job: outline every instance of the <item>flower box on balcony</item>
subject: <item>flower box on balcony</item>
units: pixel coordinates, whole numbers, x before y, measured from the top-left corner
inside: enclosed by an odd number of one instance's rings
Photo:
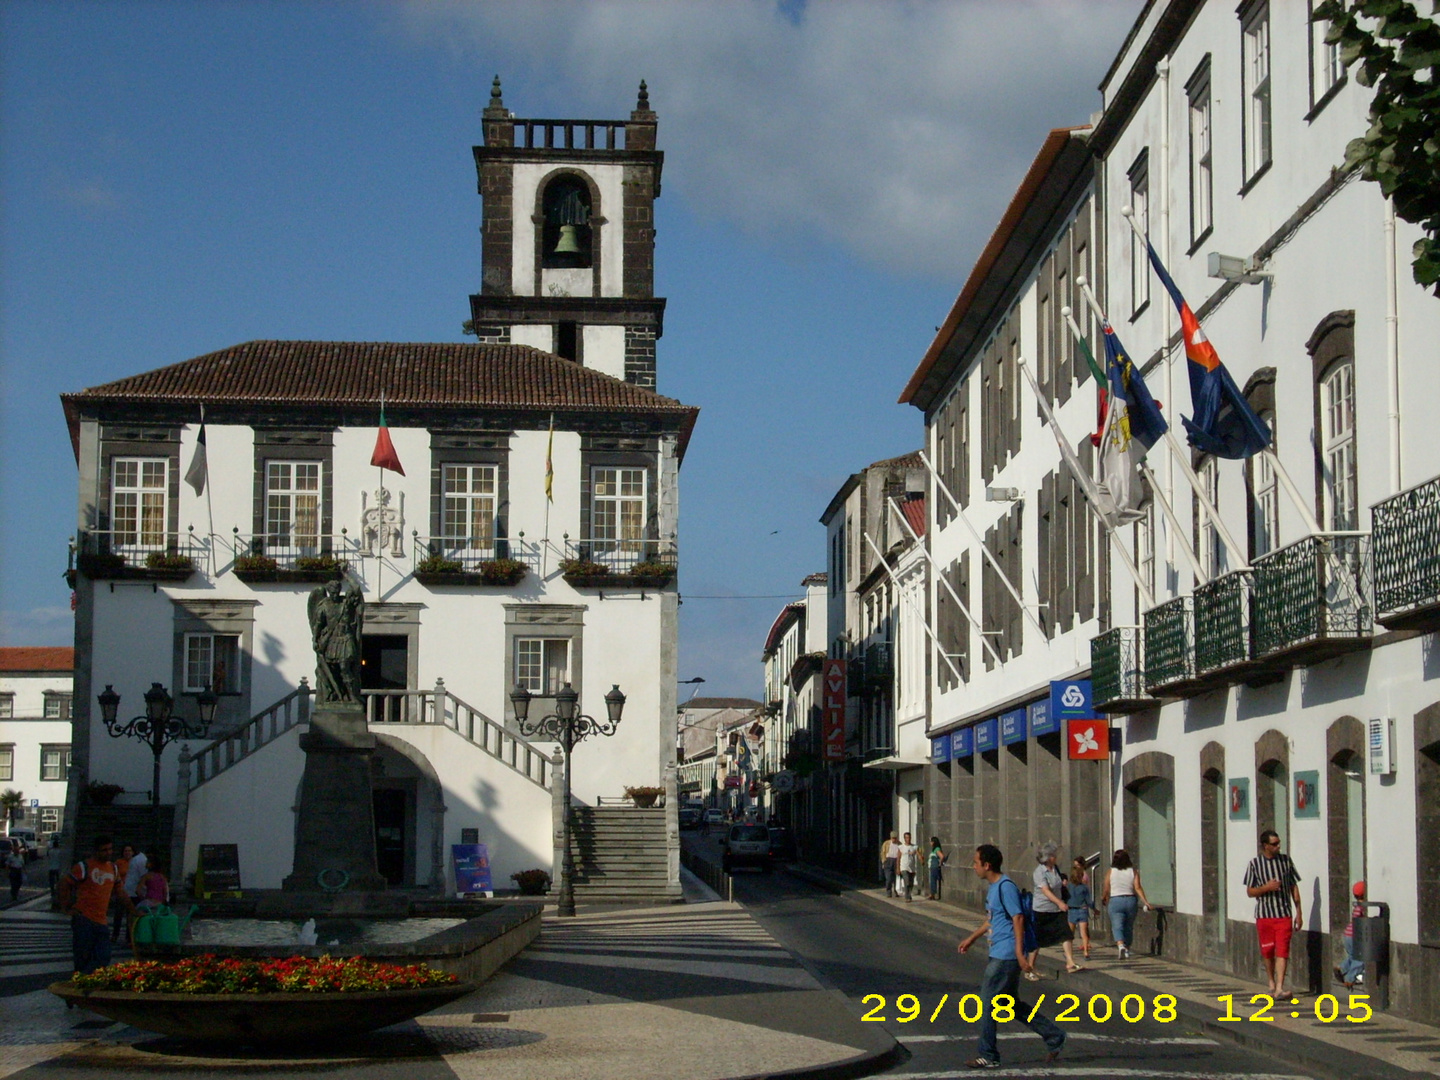
[[[415,579],[426,586],[511,587],[522,581],[528,572],[526,565],[518,560],[508,559],[497,559],[481,562],[477,571],[465,571],[459,561],[432,556],[416,564]]]
[[[247,583],[322,583],[343,578],[348,567],[346,563],[329,555],[297,558],[292,567],[282,568],[274,558],[259,554],[247,554],[236,557],[233,568],[236,578]]]
[[[111,552],[90,552],[77,555],[77,567],[80,573],[92,580],[134,580],[179,582],[188,579],[194,572],[194,562],[187,556],[171,553],[155,552],[148,555],[144,566],[131,566],[124,555]]]

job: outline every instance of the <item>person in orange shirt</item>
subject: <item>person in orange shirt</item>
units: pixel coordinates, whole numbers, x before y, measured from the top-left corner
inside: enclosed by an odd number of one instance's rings
[[[76,864],[60,885],[60,911],[71,915],[73,953],[75,972],[86,974],[109,964],[111,952],[108,911],[112,895],[117,895],[122,905],[132,914],[137,913],[132,900],[124,893],[118,868],[113,860],[113,843],[107,835],[95,838],[92,857]]]

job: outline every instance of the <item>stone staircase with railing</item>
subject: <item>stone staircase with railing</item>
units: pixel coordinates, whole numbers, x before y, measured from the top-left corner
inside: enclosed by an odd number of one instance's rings
[[[678,883],[672,881],[667,836],[667,813],[665,808],[639,808],[631,806],[575,806],[571,815],[571,849],[574,868],[574,890],[577,903],[683,903]]]

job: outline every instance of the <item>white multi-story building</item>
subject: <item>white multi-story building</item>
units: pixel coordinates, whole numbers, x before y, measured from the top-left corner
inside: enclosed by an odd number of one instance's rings
[[[804,852],[824,852],[833,821],[830,794],[823,769],[821,673],[826,655],[827,574],[814,572],[803,579],[805,598],[782,607],[768,633],[761,654],[764,668],[765,708],[769,721],[764,734],[764,757],[775,770],[765,796],[766,812],[774,814],[799,837]]]
[[[23,796],[21,813],[13,823],[43,835],[63,829],[66,791],[71,755],[71,714],[74,655],[71,647],[0,647],[0,790],[13,790]]]
[[[341,579],[365,595],[362,682],[369,721],[380,742],[374,799],[379,867],[393,884],[445,886],[450,843],[486,842],[499,887],[514,870],[552,867],[552,745],[520,736],[508,695],[517,684],[532,693],[531,718],[553,712],[559,689],[573,685],[583,713],[604,717],[606,692],[617,684],[628,697],[618,733],[577,748],[572,791],[584,803],[662,781],[676,748],[678,473],[698,411],[655,393],[654,344],[665,302],[653,296],[653,207],[662,160],[645,91],[629,121],[520,121],[502,106],[497,85],[484,115],[485,144],[474,149],[485,216],[483,290],[469,300],[477,344],[253,341],[64,397],[79,473],[73,808],[88,778],[149,788],[150,756],[139,742],[106,738],[95,695],[112,684],[128,716],[153,681],[170,687],[178,713],[193,717],[201,691],[220,694],[213,746],[193,740],[189,782],[177,790],[178,745],[166,751],[160,798],[181,807],[176,845],[191,866],[199,843],[237,843],[246,885],[273,888],[290,872],[297,787],[305,761],[299,743],[315,661],[306,613],[316,583]],[[404,475],[372,467],[381,406]],[[203,405],[209,480],[200,494],[184,479],[196,454]]]

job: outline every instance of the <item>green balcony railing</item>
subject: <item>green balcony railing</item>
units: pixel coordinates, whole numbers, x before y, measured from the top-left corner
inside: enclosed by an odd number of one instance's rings
[[[1354,531],[1313,535],[1254,560],[1253,614],[1255,656],[1259,658],[1315,645],[1344,648],[1368,638],[1373,628],[1373,610],[1369,535]]]
[[[1440,476],[1379,503],[1372,507],[1375,607],[1382,622],[1389,622],[1430,609],[1440,610]]]
[[[1145,612],[1145,634],[1144,667],[1147,689],[1152,691],[1191,681],[1195,676],[1193,596],[1175,597]]]
[[[1198,675],[1232,668],[1252,660],[1251,609],[1253,574],[1248,570],[1240,570],[1224,575],[1197,587],[1194,594],[1195,668]]]
[[[1139,701],[1147,698],[1142,663],[1144,637],[1142,627],[1113,627],[1091,640],[1091,663],[1093,700],[1096,710],[1104,710],[1114,705]]]

